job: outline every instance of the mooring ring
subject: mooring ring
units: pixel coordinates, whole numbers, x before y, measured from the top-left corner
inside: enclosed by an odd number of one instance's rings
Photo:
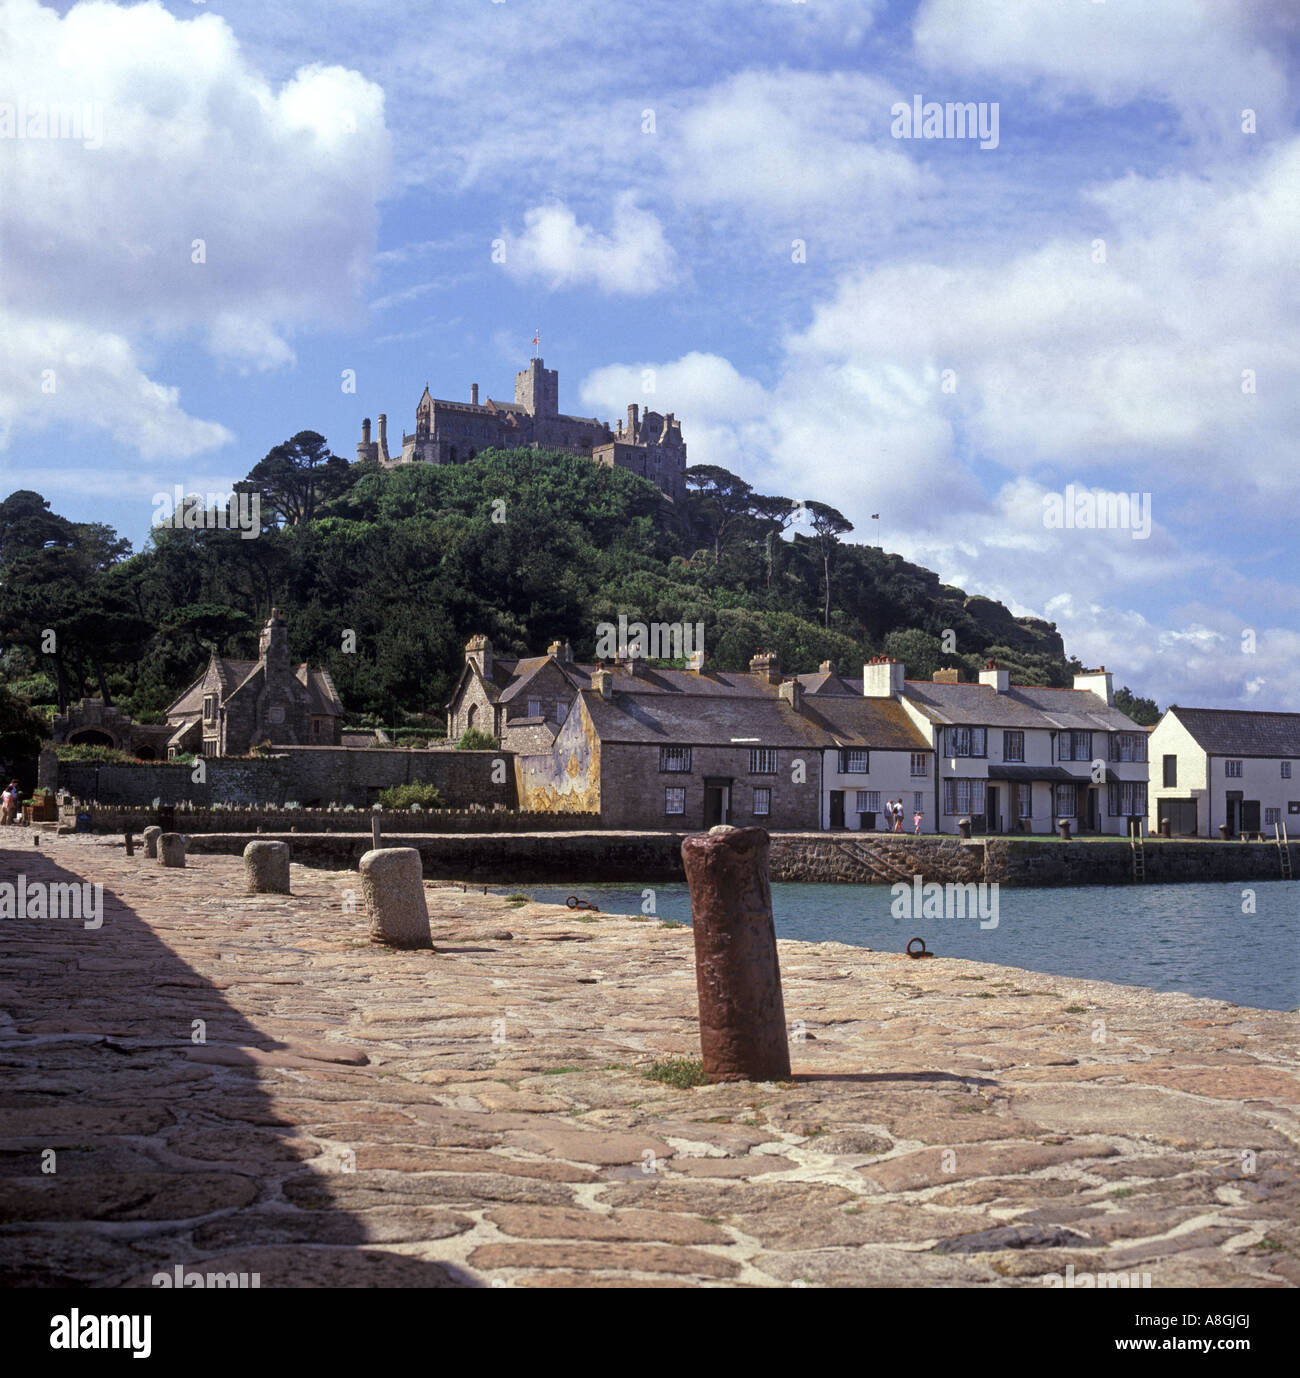
[[[914,959],[935,956],[932,952],[928,951],[924,939],[919,937],[915,937],[908,942],[906,951],[908,956]],[[920,943],[920,949],[917,951],[913,951],[913,944]]]

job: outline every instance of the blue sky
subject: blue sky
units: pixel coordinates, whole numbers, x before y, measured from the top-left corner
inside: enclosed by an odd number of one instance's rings
[[[316,428],[350,458],[364,417],[387,412],[391,438],[410,426],[425,381],[438,396],[509,395],[537,327],[565,410],[615,419],[633,400],[680,416],[692,461],[727,464],[765,491],[830,501],[882,543],[953,581],[1058,623],[1071,651],[1159,701],[1300,709],[1300,569],[1295,534],[1300,393],[1300,139],[1295,82],[1300,20],[1284,0],[806,0],[717,0],[649,6],[610,0],[445,0],[437,5],[240,3],[51,6],[0,0],[0,110],[88,102],[92,138],[0,138],[0,483],[38,489],[66,516],[108,521],[139,546],[158,491],[223,489],[294,431]],[[1151,532],[1046,528],[1043,501],[1069,487],[1150,495]],[[999,140],[893,138],[893,106],[914,99],[997,104]]]

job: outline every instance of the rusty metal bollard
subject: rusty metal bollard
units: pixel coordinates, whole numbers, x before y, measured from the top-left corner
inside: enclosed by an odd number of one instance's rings
[[[772,915],[769,870],[769,836],[763,828],[719,828],[684,839],[681,849],[691,900],[696,963],[701,1048],[705,1075],[710,1082],[787,1080],[791,1071],[775,932]]]

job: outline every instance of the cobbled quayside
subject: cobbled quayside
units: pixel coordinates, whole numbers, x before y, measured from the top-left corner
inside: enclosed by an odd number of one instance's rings
[[[205,853],[170,871],[104,837],[46,837],[0,854],[6,877],[104,883],[105,919],[97,930],[71,919],[6,918],[0,1272],[6,1285],[140,1286],[176,1269],[259,1276],[261,1287],[336,1285],[672,1286],[917,1284],[1041,1287],[1056,1274],[1109,1274],[1122,1285],[1271,1286],[1298,1284],[1295,1015],[944,958],[920,961],[836,944],[779,943],[794,1074],[790,1082],[678,1088],[644,1077],[651,1064],[698,1055],[692,933],[640,916],[581,914],[427,881],[435,951],[394,951],[370,945],[355,873],[292,866],[292,895],[245,896],[240,858]]]

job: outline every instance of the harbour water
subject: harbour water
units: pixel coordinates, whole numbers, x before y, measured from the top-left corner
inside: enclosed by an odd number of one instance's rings
[[[1000,889],[995,926],[979,917],[951,918],[894,917],[891,887],[788,883],[772,884],[773,908],[778,937],[813,942],[834,941],[880,950],[903,951],[911,938],[921,937],[938,956],[958,957],[1079,978],[1101,980],[1219,999],[1241,1005],[1290,1011],[1300,1006],[1300,884],[1278,880],[1265,882],[1098,887]],[[573,893],[610,913],[652,913],[655,919],[690,923],[690,905],[685,884],[512,887],[536,900],[561,904]]]

